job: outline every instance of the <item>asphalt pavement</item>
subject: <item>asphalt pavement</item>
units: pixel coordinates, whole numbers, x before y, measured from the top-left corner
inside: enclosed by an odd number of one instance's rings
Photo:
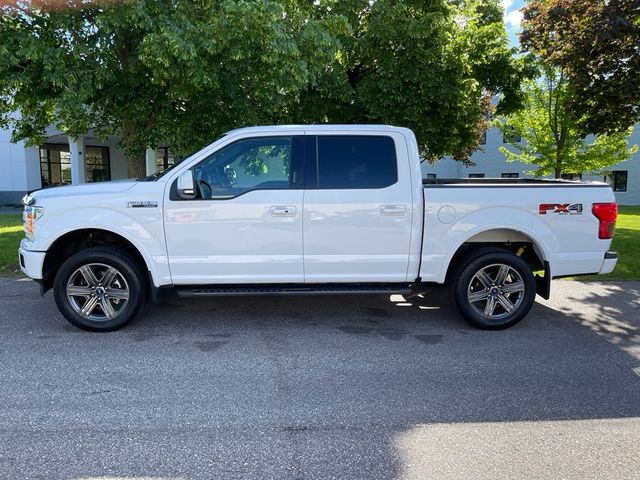
[[[171,300],[160,306],[148,307],[136,321],[117,333],[99,334],[84,332],[68,324],[58,312],[50,293],[41,299],[36,283],[23,279],[0,279],[0,479],[209,479],[213,478],[292,479],[628,479],[640,479],[640,282],[594,283],[555,281],[551,301],[538,300],[531,314],[520,325],[502,332],[484,332],[469,327],[452,311],[443,288],[434,288],[422,297],[372,296],[344,297],[272,297]]]

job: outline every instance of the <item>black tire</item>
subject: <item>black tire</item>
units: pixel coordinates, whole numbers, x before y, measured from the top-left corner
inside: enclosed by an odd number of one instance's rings
[[[493,330],[506,329],[520,322],[530,311],[536,296],[536,284],[531,269],[526,262],[516,255],[508,251],[494,248],[484,248],[471,251],[458,262],[450,277],[450,294],[457,309],[465,320],[474,326],[482,329]],[[503,281],[500,275],[504,275]]]
[[[54,297],[60,311],[70,323],[84,330],[96,332],[114,331],[126,325],[138,314],[146,299],[147,284],[143,270],[136,259],[125,251],[111,247],[92,247],[78,252],[64,262],[56,274],[54,285]]]

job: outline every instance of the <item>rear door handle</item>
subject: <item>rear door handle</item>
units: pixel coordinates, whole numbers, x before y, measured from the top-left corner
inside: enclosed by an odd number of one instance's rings
[[[271,216],[278,217],[294,217],[297,212],[297,208],[294,206],[274,206],[270,208],[270,212]]]
[[[379,211],[381,216],[406,216],[407,210],[406,206],[402,205],[381,205]]]

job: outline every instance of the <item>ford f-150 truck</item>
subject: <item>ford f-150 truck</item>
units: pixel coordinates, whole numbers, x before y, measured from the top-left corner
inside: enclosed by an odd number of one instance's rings
[[[409,294],[424,292],[430,283],[447,284],[458,311],[468,321],[479,328],[500,329],[514,325],[528,313],[537,294],[549,298],[551,279],[565,276],[612,272],[618,256],[609,250],[618,210],[613,193],[608,184],[527,179],[422,180],[417,142],[411,130],[388,126],[356,125],[249,127],[229,132],[210,145],[165,172],[140,179],[49,188],[32,193],[24,198],[25,237],[18,251],[22,272],[39,282],[43,293],[52,288],[59,310],[74,326],[93,331],[108,331],[122,327],[136,316],[147,298],[159,303],[164,289],[172,287],[179,296],[330,294]]]

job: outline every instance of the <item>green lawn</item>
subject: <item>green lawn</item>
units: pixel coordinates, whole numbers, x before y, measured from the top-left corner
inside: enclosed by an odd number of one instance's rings
[[[0,214],[0,276],[15,275],[20,273],[18,261],[18,254],[17,252],[20,241],[24,237],[22,221],[22,215],[18,214]]]
[[[640,205],[632,207],[620,207],[615,236],[612,245],[611,249],[618,252],[619,260],[615,271],[610,274],[585,277],[579,277],[580,280],[640,280]],[[15,275],[21,272],[18,265],[17,250],[20,240],[24,237],[22,223],[22,217],[18,214],[0,214],[0,276]]]
[[[580,280],[640,280],[640,206],[621,206],[619,209],[615,235],[612,243],[611,250],[618,252],[619,258],[616,268],[611,274],[603,275],[597,275],[585,277],[579,277]]]

